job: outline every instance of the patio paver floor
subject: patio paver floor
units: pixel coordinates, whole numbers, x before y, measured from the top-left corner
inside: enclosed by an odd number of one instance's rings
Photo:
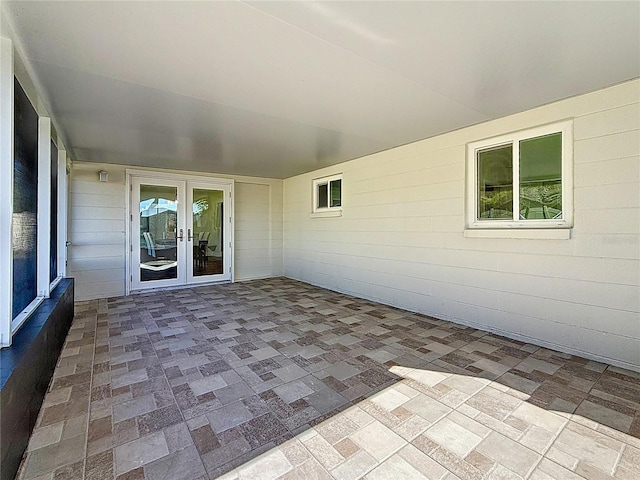
[[[21,467],[18,479],[165,480],[228,479],[506,479],[640,479],[640,374],[342,294],[282,277],[241,283],[176,290],[77,303],[75,317]]]

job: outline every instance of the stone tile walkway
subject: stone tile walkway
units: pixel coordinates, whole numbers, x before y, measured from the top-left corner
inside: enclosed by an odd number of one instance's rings
[[[640,374],[322,289],[288,279],[278,278],[241,283],[171,291],[80,303],[21,468],[19,479],[159,480],[234,479],[370,479],[640,479]]]

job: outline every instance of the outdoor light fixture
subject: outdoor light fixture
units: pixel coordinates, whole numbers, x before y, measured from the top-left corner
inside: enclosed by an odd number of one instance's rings
[[[101,170],[99,173],[99,178],[100,182],[107,182],[108,180],[108,172],[104,170]]]

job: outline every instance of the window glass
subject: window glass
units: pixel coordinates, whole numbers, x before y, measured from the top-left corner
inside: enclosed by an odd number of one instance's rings
[[[58,244],[57,240],[58,230],[57,232],[58,218],[58,151],[55,143],[51,140],[51,184],[50,229],[50,257],[49,261],[50,269],[50,283],[57,278],[57,248]]]
[[[18,81],[14,79],[14,183],[12,229],[13,284],[12,301],[12,318],[16,318],[37,296],[37,233],[38,167],[37,157],[38,145],[38,117],[36,112]]]
[[[483,150],[478,153],[478,219],[506,219],[511,220],[513,216],[513,170],[512,155],[513,149],[512,144]]]
[[[333,207],[337,207],[341,206],[341,179],[330,181],[330,199],[331,197],[330,206]]]
[[[327,182],[322,184],[318,184],[317,189],[318,187],[317,204],[317,208],[328,208],[328,186]]]
[[[520,157],[519,161],[520,173],[520,219],[551,219],[562,218],[562,184],[561,180],[562,164],[562,133],[553,134],[519,141]]]

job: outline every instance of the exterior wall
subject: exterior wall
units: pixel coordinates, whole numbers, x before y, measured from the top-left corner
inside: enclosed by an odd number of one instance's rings
[[[489,122],[284,180],[284,272],[287,277],[498,333],[522,340],[640,370],[640,83],[638,80]],[[465,237],[465,144],[472,141],[573,117],[574,123],[574,227],[568,240]],[[330,218],[311,218],[312,179],[343,172],[343,216]]]
[[[75,162],[73,167],[70,180],[69,239],[72,243],[68,248],[68,275],[74,277],[76,282],[76,300],[83,300],[123,295],[125,291],[126,219],[126,167],[121,165]],[[282,275],[282,180],[248,177],[231,177],[224,175],[200,174],[206,176],[235,179],[235,280],[239,281],[254,278]],[[99,183],[98,172],[103,169],[108,171],[109,179],[107,183]],[[174,173],[195,173],[177,171]]]
[[[237,280],[282,276],[282,181],[277,181],[278,188],[274,189],[271,185],[245,182],[235,182],[235,245],[236,253],[235,272]]]

